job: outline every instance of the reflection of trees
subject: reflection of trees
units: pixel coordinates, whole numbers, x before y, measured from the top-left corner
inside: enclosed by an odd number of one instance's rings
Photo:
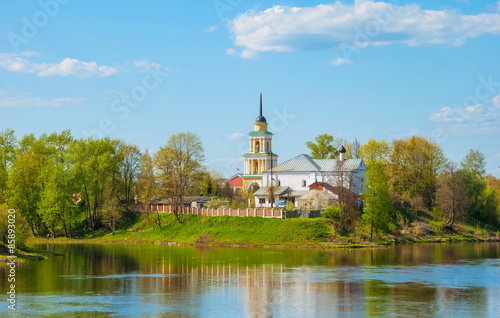
[[[33,264],[26,269],[28,273],[21,275],[21,279],[29,278],[29,283],[31,288],[35,288],[37,292],[54,292],[67,291],[77,294],[83,294],[89,291],[102,291],[117,290],[116,280],[101,278],[111,275],[121,274],[136,271],[138,268],[138,260],[128,254],[125,248],[117,246],[112,248],[104,245],[76,244],[72,245],[56,245],[56,249],[58,253],[63,253],[65,256],[60,256],[43,261],[38,264]],[[132,293],[126,290],[127,285],[124,285],[125,290],[119,290],[125,293]],[[58,279],[60,275],[67,279]],[[99,277],[99,279],[88,279],[93,277]]]
[[[441,288],[436,289],[436,305],[437,309],[435,312],[441,316],[446,317],[462,317],[466,316],[485,317],[489,317],[487,305],[488,301],[486,301],[488,293],[486,289],[477,287],[464,289],[462,288]],[[498,314],[498,309],[495,313]]]
[[[255,317],[284,316],[292,312],[294,316],[312,317],[327,313],[331,316],[383,316],[388,313],[415,316],[420,314],[429,316],[448,307],[465,308],[482,316],[487,315],[485,303],[489,292],[484,288],[458,288],[458,283],[446,281],[446,277],[430,277],[426,284],[425,277],[414,276],[413,270],[421,266],[455,264],[457,259],[499,258],[500,250],[499,244],[459,245],[402,246],[391,248],[355,250],[343,249],[333,250],[203,248],[144,245],[56,245],[57,252],[65,253],[65,257],[58,257],[41,262],[28,264],[21,268],[18,276],[20,293],[31,293],[58,292],[81,296],[89,293],[140,297],[142,305],[152,304],[166,309],[165,316],[203,316],[202,308],[209,307],[215,301],[220,301],[216,306],[225,306],[225,302],[236,299],[237,316]],[[450,310],[443,316],[457,316],[461,312]],[[400,275],[402,282],[391,281],[392,275]],[[440,271],[433,271],[430,275],[438,275]],[[129,303],[130,309],[138,304]]]

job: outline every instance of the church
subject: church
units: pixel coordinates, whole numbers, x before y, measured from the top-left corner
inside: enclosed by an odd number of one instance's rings
[[[306,154],[301,154],[278,165],[278,155],[273,152],[272,132],[268,131],[268,124],[266,119],[263,115],[262,94],[261,91],[259,115],[254,122],[253,131],[248,133],[250,141],[250,149],[244,156],[244,173],[233,176],[228,181],[229,185],[236,190],[254,193],[255,207],[269,207],[290,202],[299,208],[320,208],[332,204],[342,195],[358,196],[362,192],[366,167],[362,159],[345,159],[346,149],[342,146],[339,150],[339,159],[315,159]]]

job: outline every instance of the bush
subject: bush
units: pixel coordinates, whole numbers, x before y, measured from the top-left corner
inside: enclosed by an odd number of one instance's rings
[[[289,200],[284,208],[285,211],[292,211],[296,209],[295,205],[291,202]]]
[[[230,208],[233,209],[243,209],[247,208],[248,204],[244,201],[235,200],[231,201]]]
[[[442,234],[442,230],[444,225],[444,222],[432,221],[430,221],[430,226],[432,231],[437,234]]]
[[[413,221],[413,217],[410,215],[406,209],[397,209],[395,215],[395,219],[396,223],[402,227],[407,225]]]
[[[204,205],[208,208],[212,208],[216,209],[223,208],[227,208],[227,201],[223,200],[220,198],[215,198],[210,200]]]
[[[321,214],[324,218],[331,219],[337,221],[337,222],[340,221],[341,217],[341,210],[342,212],[341,206],[335,206],[331,205],[333,206],[329,206],[322,211]]]
[[[25,243],[27,238],[28,229],[25,221],[21,216],[19,212],[15,212],[15,242],[16,248],[21,248],[25,247]],[[6,205],[2,204],[0,207],[0,244],[7,246],[9,239],[8,234],[9,236],[8,219],[8,209]]]

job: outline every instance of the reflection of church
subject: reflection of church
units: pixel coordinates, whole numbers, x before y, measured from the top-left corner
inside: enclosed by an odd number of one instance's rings
[[[313,159],[310,155],[302,154],[277,166],[278,155],[272,152],[272,133],[268,129],[267,119],[263,116],[262,97],[262,91],[260,97],[260,112],[254,123],[254,130],[248,133],[250,140],[250,148],[248,153],[244,154],[244,173],[235,175],[228,180],[229,185],[234,189],[255,194],[255,205],[261,207],[268,207],[274,204],[274,200],[289,201],[299,207],[320,208],[334,203],[340,195],[344,196],[346,192],[355,196],[361,192],[366,168],[362,159],[345,159],[346,149],[342,146],[339,151],[340,155],[338,159]]]

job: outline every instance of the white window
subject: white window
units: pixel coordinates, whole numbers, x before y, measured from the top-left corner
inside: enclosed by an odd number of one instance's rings
[[[302,180],[302,187],[306,187],[306,180]]]

